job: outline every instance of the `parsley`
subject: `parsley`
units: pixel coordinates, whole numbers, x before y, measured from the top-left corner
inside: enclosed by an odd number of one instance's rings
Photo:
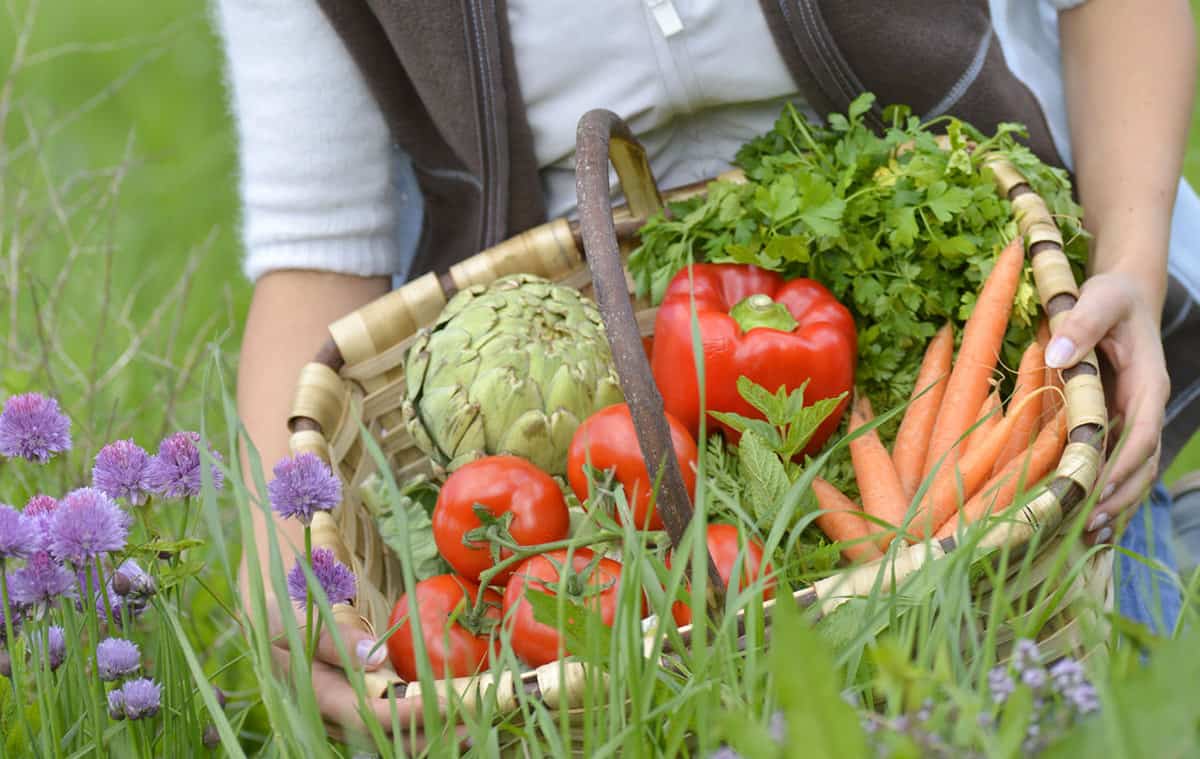
[[[874,97],[868,94],[855,101],[846,115],[832,114],[825,126],[808,122],[793,106],[787,106],[771,131],[743,146],[735,161],[746,173],[747,182],[710,182],[706,195],[670,205],[670,218],[658,214],[641,228],[641,243],[627,261],[639,293],[659,302],[670,279],[689,262],[739,262],[821,281],[851,310],[858,326],[858,365],[856,381],[880,410],[903,404],[911,392],[925,343],[947,319],[960,327],[973,309],[976,291],[991,268],[996,252],[1017,234],[1009,202],[998,196],[984,158],[1002,154],[1021,170],[1058,220],[1070,260],[1082,270],[1088,247],[1066,173],[1043,164],[1017,138],[1025,133],[1018,124],[1002,124],[990,138],[960,120],[945,117],[923,124],[904,107],[887,108],[888,129],[877,136],[862,121]],[[1039,307],[1028,266],[1016,298],[1002,361],[1016,367],[1023,348],[1032,338]],[[897,421],[879,430],[886,440],[893,436]],[[935,134],[948,135],[949,151],[937,145]]]

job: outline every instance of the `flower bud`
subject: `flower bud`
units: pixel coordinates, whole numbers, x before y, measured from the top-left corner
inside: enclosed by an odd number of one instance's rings
[[[132,584],[130,579],[123,571],[117,571],[112,578],[112,587],[114,592],[119,596],[123,597],[128,595],[132,590]]]
[[[203,745],[210,750],[215,749],[221,744],[221,738],[215,724],[209,723],[205,728],[203,732],[202,739]]]

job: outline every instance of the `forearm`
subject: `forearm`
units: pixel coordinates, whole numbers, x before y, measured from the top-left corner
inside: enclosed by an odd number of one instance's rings
[[[1196,52],[1191,13],[1187,0],[1092,0],[1060,14],[1063,66],[1078,192],[1084,208],[1086,226],[1095,237],[1091,272],[1117,272],[1129,277],[1157,316],[1163,302],[1170,221],[1184,153],[1195,87]]]
[[[328,337],[328,324],[385,293],[391,283],[387,277],[364,278],[326,272],[285,270],[269,273],[257,281],[247,318],[238,373],[237,402],[240,416],[257,451],[267,478],[274,463],[289,454],[289,434],[287,423],[295,385],[302,367],[311,360]],[[303,546],[302,528],[294,520],[275,520],[286,565],[290,565],[290,546]],[[261,550],[262,570],[266,574],[267,523],[259,509],[253,509],[256,541]],[[242,451],[243,468],[247,467],[246,451]]]

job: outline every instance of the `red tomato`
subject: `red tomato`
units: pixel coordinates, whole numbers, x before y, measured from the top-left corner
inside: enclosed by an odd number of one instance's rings
[[[722,580],[728,586],[735,564],[742,551],[737,527],[732,524],[709,524],[707,531],[707,547]],[[755,541],[747,538],[744,556],[740,570],[741,579],[738,590],[743,590],[758,579],[763,557],[763,548]],[[677,600],[672,605],[672,614],[678,626],[690,624],[692,620],[692,613],[688,604]],[[764,584],[764,600],[773,597],[774,579],[769,577]],[[773,572],[769,562],[764,568],[764,574],[769,575]]]
[[[565,588],[569,599],[597,610],[605,624],[611,626],[615,620],[621,564],[608,558],[600,558],[587,574],[590,564],[595,558],[593,552],[585,548],[574,550],[567,570],[567,550],[558,550],[529,558],[518,566],[504,593],[504,617],[512,632],[511,641],[514,652],[526,662],[535,667],[551,662],[565,655],[564,643],[558,630],[535,620],[531,604],[525,598],[526,587],[556,597],[560,587],[560,566],[566,570]]]
[[[479,618],[471,612],[481,590],[478,585],[455,575],[445,574],[424,579],[415,586],[416,602],[425,648],[435,677],[460,677],[474,674],[487,665],[489,652],[497,647],[499,640],[489,634],[489,628],[499,622],[502,599],[498,592],[489,588],[483,591],[485,605]],[[414,681],[418,678],[412,628],[409,622],[408,594],[400,598],[393,610],[388,623],[389,629],[404,620],[386,642],[392,664],[398,674],[406,680]]]
[[[483,505],[496,517],[512,514],[507,532],[518,545],[531,545],[561,540],[568,536],[569,514],[561,489],[551,477],[526,460],[515,456],[504,455],[486,457],[462,466],[449,476],[439,494],[432,517],[433,533],[439,552],[458,573],[477,582],[481,573],[494,565],[491,547],[485,540],[473,541],[475,546],[468,546],[463,539],[482,524],[474,509],[476,503]],[[511,574],[511,568],[492,579],[492,584],[503,585]],[[501,558],[510,556],[512,552],[503,548]]]
[[[628,405],[616,404],[596,412],[579,426],[569,447],[567,473],[571,487],[581,502],[586,502],[588,494],[588,479],[584,468],[589,462],[595,471],[615,470],[615,478],[622,486],[636,524],[645,529],[663,529],[661,517],[649,509],[653,481],[647,472]],[[694,497],[697,447],[689,432],[668,413],[667,417],[676,456],[689,497]]]

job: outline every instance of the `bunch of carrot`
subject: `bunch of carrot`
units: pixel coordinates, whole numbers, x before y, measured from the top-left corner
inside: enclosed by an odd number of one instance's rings
[[[952,325],[945,325],[928,344],[910,400],[890,454],[873,429],[850,441],[850,453],[862,503],[856,504],[827,482],[817,479],[813,489],[822,512],[816,523],[830,539],[843,544],[843,554],[853,562],[879,557],[902,525],[910,539],[952,536],[961,525],[1007,509],[1021,485],[1037,482],[1054,468],[1066,443],[1066,421],[1057,374],[1044,366],[1044,336],[1027,347],[1018,366],[1016,388],[1005,406],[991,384],[1024,263],[1023,249],[1019,238],[1002,251],[982,287],[973,312],[966,323],[956,360]],[[874,418],[868,399],[859,395],[852,406],[849,426],[851,433]]]

